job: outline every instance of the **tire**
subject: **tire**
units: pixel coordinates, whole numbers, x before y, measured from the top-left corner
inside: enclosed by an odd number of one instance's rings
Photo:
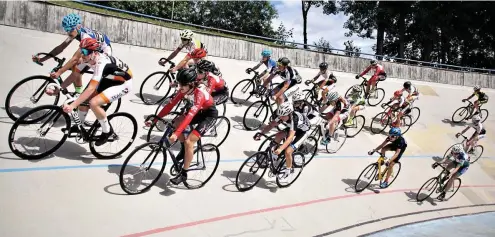
[[[310,136],[306,138],[307,139],[303,142],[302,146],[297,149],[297,151],[302,153],[305,157],[305,162],[304,166],[307,166],[312,160],[316,154],[318,149],[318,141],[315,137],[311,136]],[[314,147],[310,144],[313,143],[314,145]]]
[[[213,176],[215,173],[218,167],[220,158],[220,153],[218,147],[212,144],[202,144],[201,147],[196,148],[194,152],[196,156],[196,160],[200,160],[199,159],[200,153],[202,157],[203,156],[203,152],[213,152],[216,156],[214,167],[212,173],[203,181],[198,185],[195,186],[191,185],[186,181],[184,184],[188,189],[195,189],[203,187]],[[193,162],[192,160],[191,165],[192,167],[195,160],[195,158],[193,156]],[[206,162],[202,159],[206,168],[206,164],[211,162]],[[190,166],[189,172],[188,170],[189,174],[195,170],[191,170]],[[197,152],[199,151],[200,148],[202,152]]]
[[[255,90],[255,84],[252,79],[243,79],[234,86],[233,88],[230,96],[230,100],[235,104],[243,104],[250,99],[253,95],[252,95],[249,93]],[[234,95],[234,91],[235,93],[236,89],[240,91],[243,94],[247,94],[247,95],[246,99],[240,98],[242,99],[237,99]]]
[[[459,123],[466,119],[467,116],[469,116],[469,112],[467,107],[462,107],[458,109],[457,109],[452,116],[452,122],[455,123]],[[457,118],[454,117],[457,115],[459,115],[459,117]]]
[[[249,106],[245,113],[243,117],[243,124],[245,129],[249,131],[255,130],[259,128],[263,125],[266,120],[268,116],[268,112],[269,110],[265,102],[261,101],[257,101]],[[259,124],[255,124],[254,126],[248,126],[246,117],[248,113],[251,110],[253,110],[255,117],[261,116],[262,119],[261,119]],[[259,113],[258,116],[256,116],[256,113]]]
[[[137,133],[137,122],[134,117],[130,114],[123,112],[118,112],[108,116],[108,123],[111,124],[111,121],[119,117],[124,117],[130,120],[133,126],[133,131],[132,135],[126,145],[118,151],[114,153],[111,153],[107,155],[101,152],[96,150],[97,148],[94,141],[99,128],[101,127],[99,122],[93,125],[92,132],[90,136],[90,140],[89,145],[91,153],[98,159],[111,159],[115,158],[119,156],[127,150],[132,144],[136,137]],[[107,143],[103,144],[102,147],[107,144],[111,145],[113,139],[120,137],[115,132],[114,130],[114,135],[108,139]],[[108,148],[104,148],[102,152],[108,151]]]
[[[368,104],[371,106],[375,106],[382,102],[384,98],[385,94],[385,93],[384,89],[380,88],[376,88],[374,93],[376,93],[376,98],[372,98],[372,95],[370,94],[367,99]]]
[[[313,97],[312,90],[308,89],[303,90],[302,92],[304,95],[305,100],[311,104],[315,104],[316,102],[314,98]]]
[[[470,164],[473,164],[474,163],[481,158],[482,154],[483,154],[484,148],[482,145],[477,145],[474,147],[472,148],[474,149],[478,148],[482,151],[480,151],[478,156],[473,159],[470,160]]]
[[[356,192],[361,192],[369,186],[374,179],[376,175],[378,170],[377,163],[375,162],[365,167],[365,168],[358,177],[357,181],[356,179],[355,187],[354,187]],[[362,188],[358,188],[358,186],[360,183],[361,177],[367,176],[365,175],[370,173],[368,172],[371,172],[370,181],[363,186]]]
[[[432,177],[424,183],[416,195],[416,200],[419,202],[421,202],[430,197],[437,188],[438,184],[438,180],[437,177]],[[421,195],[421,190],[426,190],[430,184],[433,184],[433,186],[430,191],[427,191],[428,194],[426,195]]]
[[[162,71],[158,71],[153,73],[146,77],[140,87],[139,95],[144,104],[149,105],[153,105],[158,103],[162,100],[167,97],[171,90],[170,83],[172,82],[169,75],[168,76],[167,72]],[[150,78],[154,76],[156,75],[160,76],[158,80],[156,81],[155,86],[158,85],[161,90],[164,85],[162,84],[168,81],[169,83],[168,89],[162,90],[167,92],[163,94],[163,96],[156,96],[160,99],[154,98],[150,98],[150,97],[146,92],[144,88],[144,84],[148,83],[148,85],[151,85],[155,82]]]
[[[393,179],[389,182],[387,187],[386,188],[390,187],[392,184],[396,179],[399,176],[401,168],[401,163],[399,162],[395,162],[394,164],[394,169],[392,170],[396,170],[396,167],[395,166],[398,165],[397,173],[393,176]],[[387,171],[388,173],[388,167],[389,169],[388,165],[385,169],[383,175],[384,173],[383,178],[387,177],[386,176]],[[392,172],[391,177],[393,174]]]
[[[364,116],[362,115],[358,115],[353,118],[353,126],[348,126],[350,127],[345,126],[347,130],[347,136],[351,138],[354,137],[363,129],[365,122],[366,121]],[[349,132],[353,129],[357,129],[353,132],[355,133]],[[360,121],[362,122],[359,122]],[[362,125],[359,125],[360,124]]]
[[[448,148],[444,154],[443,159],[447,158],[446,157],[450,152],[453,146],[457,145],[458,144],[459,144],[464,147],[462,143],[458,143],[454,144]]]
[[[223,104],[216,105],[216,107],[218,111],[218,116],[224,117],[226,113],[226,103],[221,103]]]
[[[160,178],[165,169],[167,156],[165,149],[158,144],[153,142],[148,142],[150,143],[145,143],[136,147],[128,156],[121,167],[119,175],[119,182],[122,189],[126,193],[131,195],[140,194],[149,190]],[[149,147],[151,151],[145,161],[151,158],[151,162],[149,166],[144,168],[150,169],[153,163],[155,163],[156,159],[161,152],[162,154],[162,160],[161,167],[156,178],[153,179],[146,187],[141,190],[131,190],[126,186],[125,177],[124,179],[125,172],[125,168],[130,165],[129,163],[132,157],[140,150]],[[154,156],[153,153],[157,153]]]
[[[67,132],[70,127],[71,121],[69,115],[63,112],[62,108],[55,105],[43,105],[32,109],[20,116],[12,126],[9,132],[9,147],[12,152],[17,156],[23,159],[31,160],[40,159],[53,153],[62,146],[62,145],[66,140],[69,134],[65,132],[61,139],[50,149],[40,154],[34,155],[30,154],[26,154],[18,150],[15,146],[15,135],[18,130],[18,126],[25,124],[35,124],[46,118],[47,121],[58,121],[62,116],[65,120],[65,124],[61,123],[62,127],[66,129]],[[50,112],[42,112],[42,114],[46,114],[42,117],[38,117],[41,119],[35,119],[38,121],[30,120],[25,120],[36,113],[45,110]],[[61,129],[58,127],[53,127],[53,126],[49,129]]]
[[[489,113],[487,109],[481,109],[480,112],[481,116],[482,120],[481,118],[481,122],[482,124],[485,120],[486,122],[487,116],[488,118]]]
[[[304,167],[305,162],[305,158],[303,154],[300,152],[294,152],[292,155],[293,159],[292,164],[292,168],[294,169],[294,174],[296,175],[292,181],[285,183],[283,183],[281,179],[281,175],[279,173],[276,177],[276,180],[277,186],[281,188],[285,188],[290,186],[298,179],[302,172]],[[277,171],[280,172],[282,167],[285,165],[286,159],[285,157],[284,157],[277,168]],[[296,163],[296,157],[301,159],[297,159],[299,162]],[[298,169],[298,171],[295,170]]]
[[[243,192],[247,191],[251,189],[258,184],[259,181],[261,180],[267,169],[267,167],[261,167],[261,163],[264,162],[265,159],[268,164],[268,160],[267,153],[263,152],[257,152],[249,157],[244,161],[236,175],[236,177],[235,184],[238,191]],[[247,186],[241,186],[240,178],[241,174],[245,173],[246,172],[242,172],[243,168],[244,167],[248,167],[249,174],[256,175],[257,172],[261,170],[261,173],[253,183]],[[252,161],[252,165],[250,166],[249,167],[250,161]]]
[[[412,120],[412,124],[415,124],[418,120],[420,116],[420,109],[418,107],[414,107],[410,110],[412,111],[408,114],[410,116]],[[416,115],[417,113],[417,117]],[[414,112],[415,111],[417,112]]]
[[[229,119],[223,116],[219,116],[216,121],[214,126],[213,126],[206,131],[205,135],[201,137],[202,141],[202,143],[206,144],[209,143],[213,144],[217,147],[219,147],[224,143],[228,136],[230,132],[231,125]],[[222,138],[222,136],[218,136],[219,132],[218,134],[219,129],[218,128],[220,124],[225,124],[227,125],[227,129],[225,134]],[[215,142],[211,141],[209,141],[214,139],[202,139],[204,138],[220,138],[219,141],[215,141]]]
[[[339,138],[344,140],[342,141],[338,141],[341,142],[336,149],[333,149],[329,148],[329,145],[334,144],[334,142],[335,142],[333,138],[332,139],[328,144],[327,142],[326,148],[325,146],[327,152],[330,153],[335,153],[340,150],[343,145],[344,145],[346,140],[348,136],[347,133],[347,129],[343,127],[341,127],[337,130],[336,128],[335,132],[342,130],[344,132],[338,132],[343,134],[342,135],[338,137],[341,137]]]
[[[121,98],[120,98],[116,101],[111,103],[110,107],[107,109],[106,114],[108,115],[116,113],[119,111],[121,104]],[[93,115],[95,118],[95,119],[86,119],[88,118],[87,116],[85,121],[84,124],[84,125],[89,126],[89,127],[93,125],[93,122],[90,121],[95,121],[96,119],[97,118]],[[112,104],[114,104],[115,102],[116,106],[112,111],[108,111],[108,109],[111,109]],[[92,111],[90,110],[87,112],[92,113]]]
[[[271,140],[275,138],[276,134],[276,133],[272,135],[265,139],[260,145],[258,149],[258,152],[264,152],[267,148],[270,143]],[[280,142],[279,144],[283,144],[281,143],[285,142],[285,138],[283,138]]]
[[[370,129],[371,133],[376,134],[378,134],[384,131],[390,123],[390,118],[387,114],[386,112],[380,112],[371,120]],[[381,126],[383,126],[383,128],[377,128],[378,125],[373,126],[375,121]],[[386,118],[386,121],[383,120]]]
[[[38,99],[44,96],[48,98],[53,97],[54,98],[53,102],[45,104],[51,105],[57,105],[60,97],[60,93],[54,96],[49,96],[44,93],[46,87],[49,83],[56,82],[52,78],[45,76],[39,75],[28,77],[16,83],[8,93],[5,102],[5,109],[8,117],[14,121],[18,119],[22,114],[27,112],[27,110],[23,112],[16,112],[12,105],[11,99],[18,88],[19,88],[23,85],[29,82],[38,81],[40,85],[33,95],[36,95]],[[38,102],[34,103],[30,101],[32,105],[31,109],[36,107]]]
[[[453,186],[452,184],[451,190],[453,190],[453,192],[448,196],[447,197],[448,193],[446,193],[446,195],[444,199],[442,200],[446,201],[444,200],[449,200],[451,198],[456,194],[460,187],[462,183],[461,179],[460,178],[456,178],[453,183]]]

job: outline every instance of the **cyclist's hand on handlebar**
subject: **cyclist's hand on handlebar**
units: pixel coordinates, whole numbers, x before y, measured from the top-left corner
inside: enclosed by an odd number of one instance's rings
[[[41,62],[39,57],[34,55],[32,57],[33,62],[37,63],[35,64],[43,65]]]
[[[150,120],[146,121],[145,120],[145,125],[146,127],[150,127],[152,123],[152,121]]]
[[[304,82],[306,83],[304,84],[309,85],[312,81],[311,80],[308,80]]]
[[[466,100],[467,99],[463,99],[462,102],[465,102]]]
[[[50,77],[54,79],[56,79],[60,77],[60,73],[57,71],[58,72],[54,72],[50,73]]]
[[[253,70],[250,68],[248,68],[244,71],[248,74],[251,74],[249,73]]]
[[[376,150],[372,150],[368,152],[368,155],[373,155],[373,154],[375,151]]]
[[[261,136],[260,133],[256,133],[253,138],[254,140],[259,141]]]
[[[457,133],[455,136],[457,139],[460,135],[460,133]]]
[[[384,103],[380,105],[382,106],[380,107],[384,108],[388,105],[385,103]]]
[[[165,66],[165,65],[167,61],[164,59],[160,59],[158,62],[159,65],[164,66]]]
[[[436,162],[432,164],[431,167],[434,169],[438,166],[438,162],[437,164]]]
[[[360,77],[361,76],[357,75],[356,74],[355,79],[359,79]]]

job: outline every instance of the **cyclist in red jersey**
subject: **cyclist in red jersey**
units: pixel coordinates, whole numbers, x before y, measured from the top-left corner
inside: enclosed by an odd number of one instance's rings
[[[221,76],[214,75],[213,73],[216,69],[215,65],[213,62],[206,60],[202,60],[197,64],[198,76],[198,80],[203,80],[208,88],[208,92],[212,95],[216,104],[220,104],[224,102],[228,99],[229,92],[225,80],[223,80]]]
[[[207,54],[207,51],[202,48],[198,48],[193,50],[185,56],[183,60],[178,63],[174,68],[170,69],[172,71],[170,72],[175,72],[180,69],[183,68],[188,68],[190,65],[197,64],[201,59],[206,58]]]
[[[193,158],[193,150],[194,146],[200,138],[215,123],[218,113],[212,97],[208,92],[204,85],[197,81],[197,73],[194,68],[180,69],[177,75],[177,80],[179,83],[179,91],[171,101],[159,112],[158,117],[164,117],[169,113],[179,101],[183,99],[187,100],[188,108],[187,113],[180,116],[174,121],[175,132],[169,137],[169,141],[173,143],[179,139],[181,143],[181,150],[177,156],[177,160],[181,161],[184,160],[184,164],[183,171],[175,177],[170,180],[173,184],[177,185],[187,180],[187,172]],[[183,133],[188,125],[196,125],[189,134],[185,137]],[[152,125],[147,121],[146,126]],[[153,122],[157,122],[156,118]]]
[[[372,69],[376,70],[375,71],[373,75],[369,80],[367,83],[365,94],[366,98],[368,96],[370,89],[370,85],[372,85],[372,90],[376,89],[377,79],[384,80],[386,79],[386,74],[382,65],[378,64],[376,60],[371,60],[370,62],[370,66],[369,66],[360,74],[355,76],[357,77],[354,78],[358,79]]]

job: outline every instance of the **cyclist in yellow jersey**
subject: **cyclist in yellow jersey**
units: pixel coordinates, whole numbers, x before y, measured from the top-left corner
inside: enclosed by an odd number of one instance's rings
[[[175,58],[179,52],[183,49],[186,49],[188,53],[192,52],[196,49],[201,48],[206,50],[205,45],[198,40],[194,39],[193,38],[194,33],[190,30],[185,30],[181,31],[180,35],[181,39],[181,44],[168,56],[166,61],[160,61],[159,64],[163,66],[166,62],[171,60]],[[188,66],[194,64],[193,60],[189,60],[185,62],[188,64],[184,63],[184,68],[188,68]],[[180,64],[183,62],[179,63]]]
[[[466,99],[463,99],[462,102],[464,102],[467,100],[469,100],[476,95],[478,99],[479,100],[474,101],[474,111],[475,111],[474,115],[478,114],[480,111],[480,106],[488,102],[488,97],[485,93],[481,92],[481,90],[480,86],[476,86],[472,89],[474,89],[474,93]]]

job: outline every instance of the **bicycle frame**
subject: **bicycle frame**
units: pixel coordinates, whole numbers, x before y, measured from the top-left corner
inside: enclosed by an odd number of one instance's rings
[[[175,65],[174,63],[170,61],[165,58],[162,58],[158,61],[165,61],[165,63],[169,63],[170,65],[169,70],[166,71],[165,72],[164,76],[161,77],[163,78],[160,78],[153,88],[157,90],[159,90],[165,81],[166,78],[171,78],[172,81],[175,81],[175,74],[169,72],[170,68],[171,69],[176,66]]]
[[[269,145],[265,150],[266,155],[269,160],[269,168],[272,174],[277,175],[278,173],[277,167],[275,167],[274,163],[276,161],[272,155],[272,148],[278,145],[274,140],[274,139],[266,135],[261,133],[256,133],[263,136],[270,140],[270,144]],[[284,153],[285,149],[277,156],[277,159],[283,160],[285,157]],[[258,161],[261,163],[264,161]],[[279,166],[282,165],[284,164],[279,164]]]

